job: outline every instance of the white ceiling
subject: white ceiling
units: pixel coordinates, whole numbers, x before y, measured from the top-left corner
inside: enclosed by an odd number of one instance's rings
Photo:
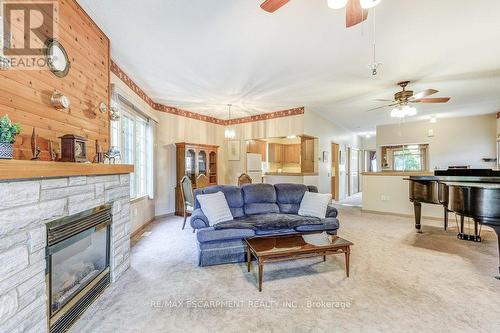
[[[397,90],[395,83],[402,80],[412,80],[411,90],[434,88],[441,91],[434,96],[451,96],[452,100],[447,105],[418,105],[419,119],[432,115],[449,116],[492,113],[500,110],[500,0],[383,0],[364,25],[346,29],[344,23],[345,10],[329,10],[325,0],[294,0],[277,12],[269,14],[259,8],[260,0],[120,0],[84,0],[78,0],[111,39],[113,58],[155,101],[223,119],[227,118],[226,103],[232,103],[235,117],[243,116],[302,106],[321,114],[339,124],[357,132],[373,130],[376,125],[394,122],[385,110],[369,113],[364,111],[382,104],[373,98],[390,98]],[[374,17],[377,43],[377,61],[382,63],[377,76],[373,77],[367,67],[370,62]]]

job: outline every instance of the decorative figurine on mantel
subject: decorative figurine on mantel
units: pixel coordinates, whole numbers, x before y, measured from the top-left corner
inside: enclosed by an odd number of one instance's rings
[[[51,159],[51,161],[56,161],[57,157],[57,154],[55,149],[54,148],[54,144],[52,140],[49,140],[48,147],[49,147],[49,151]]]
[[[7,115],[0,118],[0,159],[13,159],[13,145],[15,141],[16,136],[20,134],[21,128],[20,124],[16,123],[12,123]]]
[[[35,128],[33,128],[31,139],[31,144],[32,156],[31,160],[38,160],[40,159],[39,156],[41,152],[41,150],[37,143],[38,139],[38,135],[36,132]]]
[[[104,163],[104,155],[105,155],[102,150],[102,146],[100,144],[98,140],[96,140],[95,145],[96,154],[94,158],[94,163]]]
[[[119,163],[120,162],[121,156],[121,154],[118,148],[119,147],[113,146],[104,154],[105,160],[106,160],[108,164],[116,164],[116,163],[117,158]]]
[[[87,163],[87,147],[86,145],[87,139],[83,137],[75,135],[65,135],[60,137],[61,141],[61,162],[70,162]]]

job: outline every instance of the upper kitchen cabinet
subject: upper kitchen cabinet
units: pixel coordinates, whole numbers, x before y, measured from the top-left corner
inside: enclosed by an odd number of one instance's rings
[[[288,144],[284,145],[284,163],[290,163],[299,164],[300,162],[301,156],[301,144]]]
[[[268,147],[269,151],[269,158],[268,162],[273,163],[283,163],[284,161],[284,146],[283,144],[273,143],[269,143]]]
[[[252,153],[261,154],[262,158],[262,162],[267,160],[267,144],[265,141],[256,139],[254,140],[249,140],[246,142],[247,148],[247,153]]]
[[[315,172],[315,138],[306,136],[301,136],[301,169],[303,173],[310,173]]]

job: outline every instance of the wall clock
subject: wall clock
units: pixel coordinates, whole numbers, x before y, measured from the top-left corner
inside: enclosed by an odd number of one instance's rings
[[[49,38],[46,42],[44,48],[45,57],[47,62],[47,65],[53,74],[60,78],[65,77],[68,73],[70,69],[70,62],[66,51],[62,45],[55,39]]]
[[[61,161],[66,162],[75,162],[84,163],[88,161],[87,156],[86,138],[74,135],[65,135],[60,137],[61,141]]]

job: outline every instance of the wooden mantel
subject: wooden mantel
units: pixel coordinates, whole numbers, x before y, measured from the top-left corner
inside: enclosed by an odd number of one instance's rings
[[[33,179],[64,177],[76,176],[99,175],[124,174],[132,173],[134,170],[134,165],[114,164],[73,163],[63,162],[31,161],[29,160],[0,160],[0,181],[4,180]]]

